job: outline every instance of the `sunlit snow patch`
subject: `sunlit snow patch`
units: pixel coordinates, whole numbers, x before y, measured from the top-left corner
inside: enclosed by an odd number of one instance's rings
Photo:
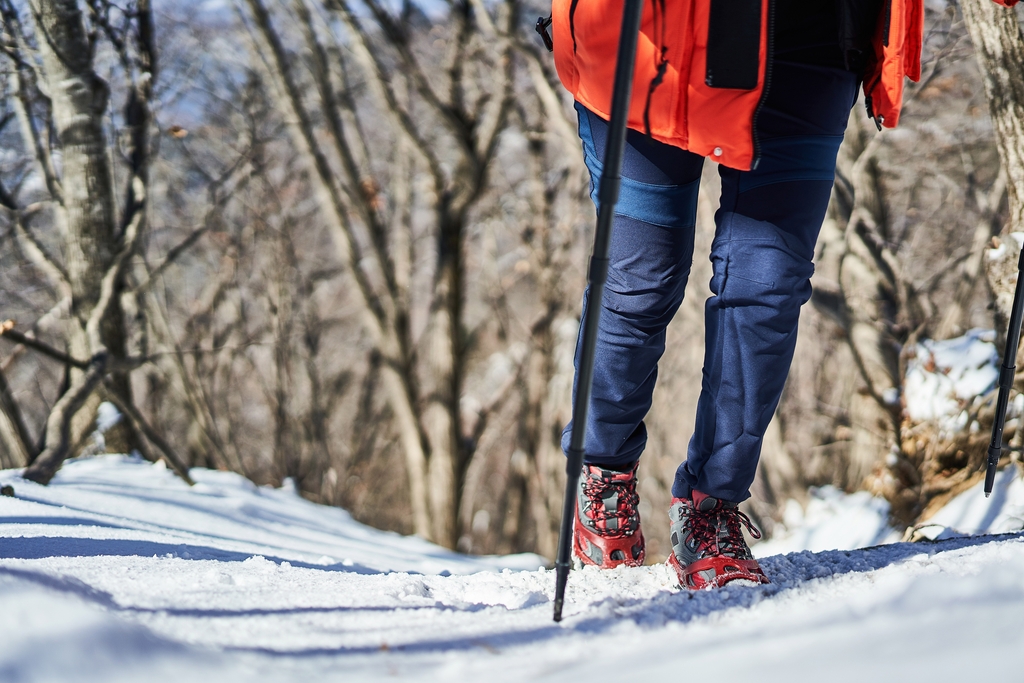
[[[989,249],[987,253],[988,260],[993,261],[1001,259],[1006,255],[1007,249],[1005,242],[1000,241],[999,245],[993,249]],[[1020,232],[1013,232],[1009,234],[1017,243],[1019,249],[1024,249],[1024,233]]]
[[[898,541],[900,536],[888,523],[889,505],[884,499],[872,497],[870,493],[864,491],[848,494],[832,486],[810,489],[811,497],[805,509],[793,499],[787,502],[782,523],[776,526],[772,539],[755,545],[751,550],[759,557],[802,551],[847,550]]]
[[[908,362],[904,386],[907,415],[916,422],[935,421],[941,429],[953,432],[967,428],[967,412],[965,408],[971,401],[993,389],[997,381],[999,357],[994,342],[994,331],[975,329],[960,337],[942,341],[924,340],[916,345],[915,354]]]

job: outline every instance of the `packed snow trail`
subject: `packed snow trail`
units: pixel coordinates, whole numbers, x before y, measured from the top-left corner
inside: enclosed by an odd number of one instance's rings
[[[935,542],[884,545],[861,550],[803,551],[761,559],[772,585],[695,593],[677,591],[665,566],[572,572],[563,623],[550,621],[554,572],[537,568],[543,561],[534,555],[482,558],[459,556],[417,539],[376,531],[355,523],[344,511],[313,505],[286,489],[259,488],[232,474],[193,469],[198,484],[190,489],[164,469],[127,458],[112,456],[69,462],[48,488],[23,481],[12,471],[0,472],[0,483],[14,485],[16,498],[0,498],[0,681],[177,681],[199,676],[220,681],[371,680],[461,681],[590,680],[748,680],[767,681],[960,680],[996,674],[1013,681],[1024,678],[1018,656],[1024,640],[1024,535],[958,537],[945,526]],[[949,505],[948,522],[1013,524],[1024,509],[1024,487],[1011,470],[1001,475],[997,509],[981,510],[972,490]]]

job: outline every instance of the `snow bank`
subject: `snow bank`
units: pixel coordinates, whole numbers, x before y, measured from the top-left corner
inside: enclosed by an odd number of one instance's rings
[[[1015,532],[1024,529],[1024,482],[1021,478],[1019,468],[1013,465],[998,473],[993,488],[992,497],[985,499],[983,481],[962,493],[947,504],[920,527],[920,534],[933,540],[974,534]]]
[[[889,505],[884,499],[872,497],[868,492],[845,493],[831,486],[810,489],[811,497],[805,509],[796,500],[789,500],[784,509],[784,519],[776,526],[773,538],[753,546],[752,551],[758,558],[801,551],[847,550],[898,542],[904,534],[888,524]],[[934,515],[916,528],[917,535],[928,540],[940,540],[984,534],[1006,534],[1024,530],[1024,483],[1018,466],[1014,465],[997,473],[991,498],[984,497],[984,485],[981,481],[949,502]]]
[[[772,585],[694,593],[679,591],[665,565],[572,572],[563,623],[550,621],[554,572],[537,569],[537,556],[477,558],[456,555],[425,542],[367,529],[339,510],[312,505],[286,490],[261,489],[232,474],[192,470],[199,484],[190,490],[162,468],[125,458],[107,457],[69,463],[48,488],[24,482],[12,471],[0,472],[0,484],[13,484],[18,498],[0,497],[0,681],[171,681],[216,679],[220,683],[297,681],[469,681],[656,680],[733,678],[766,682],[901,680],[957,681],[978,677],[1019,678],[1020,615],[1024,607],[1024,539],[1020,534],[997,537],[960,537],[919,544],[894,543],[867,549],[793,552],[761,559]],[[790,530],[809,543],[827,544],[824,529],[845,514],[862,535],[833,545],[873,542],[881,531],[869,520],[882,514],[876,502],[822,488]],[[1007,501],[1017,500],[1012,477],[999,480]],[[958,524],[967,524],[973,506],[964,504]]]
[[[30,575],[27,580],[16,571],[0,571],[0,681],[110,681],[169,680],[205,674],[216,668],[216,663],[208,654],[156,636],[148,629],[122,620],[81,600],[69,598],[65,589],[88,591],[87,585],[71,583],[62,586],[57,578],[48,583]]]
[[[24,535],[18,553],[48,552],[48,539],[54,530],[79,552],[95,555],[157,555],[188,559],[242,560],[256,555],[295,565],[363,573],[391,571],[466,573],[507,568],[535,569],[547,561],[533,554],[495,558],[466,556],[448,551],[421,539],[376,530],[355,522],[345,510],[313,504],[299,497],[292,487],[258,487],[238,474],[195,468],[191,473],[197,485],[189,487],[167,469],[128,456],[105,456],[68,462],[49,486],[44,487],[19,479],[13,471],[0,473],[0,482],[13,484],[18,497],[4,500],[4,516]],[[0,546],[0,558],[6,557],[7,544]]]

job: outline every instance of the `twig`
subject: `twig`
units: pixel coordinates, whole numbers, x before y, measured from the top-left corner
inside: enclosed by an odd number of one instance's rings
[[[11,212],[11,218],[17,237],[17,243],[23,254],[41,270],[50,281],[51,285],[60,292],[62,296],[69,296],[71,292],[71,285],[66,272],[46,250],[27,227],[18,212]],[[58,207],[57,211],[62,211],[62,207]]]
[[[7,320],[0,324],[0,337],[4,337],[25,347],[30,348],[52,359],[80,370],[86,370],[96,362],[96,358],[106,354],[106,349],[102,350],[91,359],[87,360],[76,358],[44,342],[13,329],[14,320]],[[105,366],[109,372],[123,372],[136,369],[148,363],[154,362],[159,356],[172,355],[170,351],[162,353],[122,358],[112,357],[105,360]],[[206,350],[198,349],[191,353],[215,352],[216,350]]]
[[[29,90],[34,89],[40,92],[49,106],[49,97],[40,91],[40,81],[36,65],[29,61],[24,53],[30,51],[22,31],[20,18],[12,3],[5,2],[0,5],[0,12],[13,43],[5,45],[3,51],[15,64],[15,96],[13,103],[19,119],[26,145],[32,148],[49,193],[57,202],[63,205],[64,197],[62,186],[57,176],[47,136],[37,128],[32,115]]]

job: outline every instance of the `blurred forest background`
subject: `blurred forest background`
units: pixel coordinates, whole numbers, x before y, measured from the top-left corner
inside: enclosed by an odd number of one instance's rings
[[[478,554],[534,551],[553,557],[564,479],[559,433],[569,417],[573,351],[594,215],[571,105],[532,26],[545,7],[516,0],[206,0],[0,0],[0,321],[0,467],[25,467],[29,478],[46,483],[67,457],[132,450],[186,474],[190,465],[233,470],[264,486],[291,478],[305,498],[347,508],[358,520]],[[749,511],[769,533],[786,499],[803,500],[813,484],[869,490],[890,500],[895,522],[910,525],[976,480],[991,429],[992,395],[964,404],[970,417],[958,433],[908,418],[902,396],[907,362],[919,340],[952,338],[976,327],[1003,330],[1019,249],[1005,233],[1024,229],[1024,14],[981,0],[927,0],[923,80],[909,86],[901,126],[879,133],[857,103],[840,157],[833,200],[820,240],[812,303],[804,309],[796,361],[768,438]],[[669,332],[640,478],[650,557],[664,557],[671,478],[690,437],[700,378],[717,172],[708,161],[699,210],[696,257],[685,301]],[[122,417],[113,425],[102,402],[116,405]],[[1015,418],[1006,431],[1020,452]]]

